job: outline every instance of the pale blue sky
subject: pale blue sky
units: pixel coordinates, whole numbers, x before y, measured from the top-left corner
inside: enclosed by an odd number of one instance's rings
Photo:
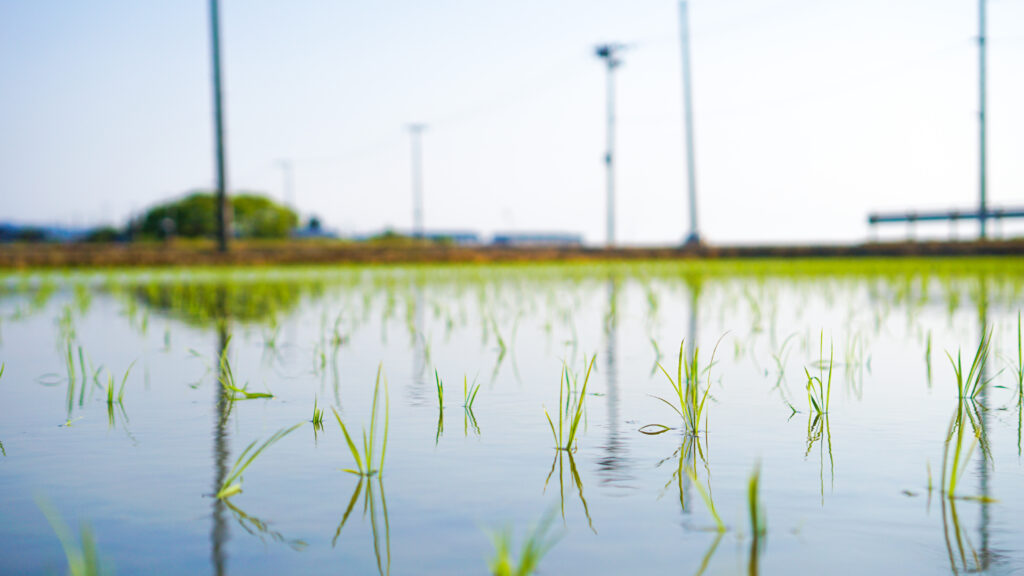
[[[686,221],[677,2],[670,0],[320,1],[222,0],[230,187],[284,194],[278,159],[292,159],[299,207],[348,233],[411,226],[408,121],[431,125],[424,137],[425,218],[428,229],[578,231],[595,244],[604,240],[604,70],[591,48],[602,40],[633,43],[618,74],[618,231],[625,243],[676,243],[684,237]],[[716,242],[855,240],[867,237],[866,212],[875,209],[972,207],[977,198],[977,2],[968,0],[691,0],[699,216],[704,237]],[[119,220],[161,199],[213,183],[207,8],[205,0],[146,1],[0,0],[0,219],[83,224]],[[1020,0],[990,0],[990,196],[993,204],[1024,204],[1024,1]],[[944,237],[948,227],[940,224],[929,229]]]

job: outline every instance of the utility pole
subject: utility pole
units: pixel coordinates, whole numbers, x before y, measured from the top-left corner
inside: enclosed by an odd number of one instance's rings
[[[413,228],[414,238],[424,238],[423,211],[422,163],[421,139],[422,133],[426,128],[426,124],[411,124],[406,127],[410,131],[411,141],[412,168],[413,214]]]
[[[683,94],[687,174],[687,181],[689,200],[689,231],[685,241],[685,245],[696,245],[700,243],[697,221],[695,161],[690,66],[690,49],[688,5],[687,0],[679,0],[682,55]]]
[[[282,171],[283,181],[283,198],[286,206],[297,212],[297,207],[295,203],[294,192],[294,187],[293,166],[291,160],[287,159],[282,159],[277,162]]]
[[[980,239],[985,240],[987,236],[986,226],[987,216],[987,191],[986,118],[986,0],[979,0],[979,136],[979,184],[980,200],[979,211]]]
[[[217,175],[216,182],[216,212],[218,243],[219,252],[227,252],[229,247],[229,239],[231,232],[232,211],[227,196],[227,183],[225,155],[220,50],[220,43],[219,0],[210,0],[210,13],[213,91],[215,144],[215,155]]]
[[[621,44],[603,44],[595,47],[595,55],[606,62],[607,76],[607,145],[605,158],[606,170],[607,202],[607,221],[606,246],[612,248],[615,244],[615,237],[614,166],[613,158],[615,137],[614,70],[623,63],[617,54],[627,47]]]

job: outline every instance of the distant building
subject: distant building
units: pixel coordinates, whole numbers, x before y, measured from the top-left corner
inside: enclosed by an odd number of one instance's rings
[[[492,239],[492,244],[496,246],[526,246],[549,247],[576,247],[582,245],[582,237],[580,234],[555,232],[549,233],[524,233],[510,232],[495,234]]]
[[[55,225],[29,225],[5,222],[0,224],[0,242],[24,241],[45,242],[73,242],[83,238],[88,235],[90,229],[86,228]]]
[[[432,241],[444,243],[449,243],[457,245],[478,245],[482,243],[478,233],[470,231],[435,231],[425,233],[424,238]]]
[[[308,221],[306,226],[293,229],[290,233],[290,237],[298,239],[308,239],[312,238],[335,239],[339,238],[339,234],[335,231],[324,228],[319,218],[312,216]]]

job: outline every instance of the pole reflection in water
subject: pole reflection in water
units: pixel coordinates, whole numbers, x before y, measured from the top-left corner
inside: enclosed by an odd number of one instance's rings
[[[413,289],[414,295],[412,303],[413,309],[409,315],[410,327],[410,335],[413,343],[412,348],[413,354],[412,375],[410,391],[410,400],[413,405],[420,405],[425,402],[424,393],[427,373],[430,360],[429,344],[426,338],[425,329],[425,308],[422,279],[414,280]]]
[[[214,474],[213,495],[219,491],[228,473],[230,450],[227,423],[229,413],[223,381],[225,367],[220,359],[227,357],[227,349],[230,336],[230,327],[226,312],[225,302],[226,296],[224,286],[216,286],[215,306],[218,343],[216,356],[217,376],[214,388],[215,393],[214,464]],[[219,498],[213,498],[212,510],[211,557],[214,573],[218,576],[226,575],[227,569],[226,544],[229,538],[229,532],[225,516],[225,503]]]
[[[632,478],[628,473],[627,462],[628,450],[624,439],[620,432],[618,365],[618,316],[619,280],[614,276],[609,276],[606,284],[607,306],[604,322],[604,331],[606,340],[605,353],[605,374],[607,385],[607,408],[608,416],[607,427],[608,435],[603,449],[603,455],[598,461],[598,473],[604,485],[621,485]]]
[[[980,516],[979,533],[981,545],[980,570],[984,571],[989,568],[990,560],[989,537],[990,515],[990,495],[989,476],[992,463],[988,461],[988,455],[983,449],[982,456],[978,462],[979,470]],[[988,436],[989,384],[988,363],[984,362],[981,367],[981,387],[979,395],[980,409],[980,425],[983,435]],[[988,276],[982,275],[979,280],[979,300],[978,305],[979,327],[979,334],[982,339],[989,333],[988,312]]]

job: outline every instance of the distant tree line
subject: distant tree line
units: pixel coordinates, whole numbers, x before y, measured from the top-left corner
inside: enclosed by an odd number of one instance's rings
[[[213,237],[216,233],[216,199],[213,193],[203,191],[193,193],[181,199],[156,206],[148,210],[137,222],[138,231],[142,236],[162,238],[175,236],[191,238],[202,237]],[[267,197],[251,193],[241,193],[230,196],[230,201],[233,211],[233,233],[236,238],[285,238],[298,226],[298,215],[289,208],[276,203]]]

